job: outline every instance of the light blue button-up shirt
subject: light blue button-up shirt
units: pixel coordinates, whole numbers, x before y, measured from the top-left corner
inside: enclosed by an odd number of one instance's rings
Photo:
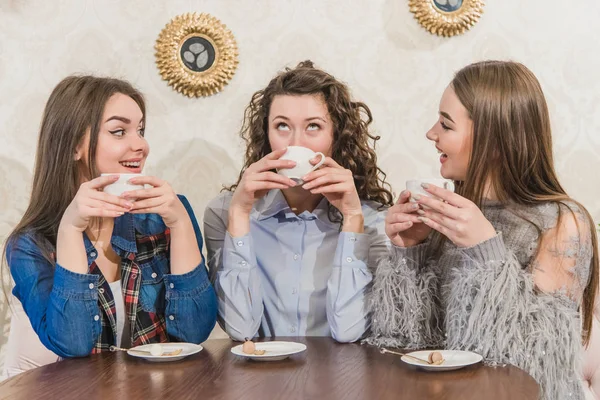
[[[291,210],[280,190],[272,190],[255,204],[250,217],[250,233],[244,236],[232,237],[227,231],[229,205],[233,193],[224,192],[210,202],[204,215],[204,230],[208,253],[208,263],[218,296],[219,322],[232,339],[241,340],[258,336],[330,336],[341,342],[351,342],[360,339],[369,326],[365,303],[365,289],[372,279],[372,272],[379,257],[388,254],[389,240],[385,234],[385,212],[378,210],[378,203],[365,201],[361,204],[364,217],[364,233],[340,232],[340,224],[331,222],[328,217],[328,202],[324,198],[312,213],[305,211],[298,215]]]

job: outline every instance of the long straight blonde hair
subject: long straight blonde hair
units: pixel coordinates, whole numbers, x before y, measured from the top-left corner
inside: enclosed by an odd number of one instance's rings
[[[142,94],[129,83],[120,79],[90,76],[69,76],[61,81],[53,90],[46,104],[42,119],[36,154],[32,189],[30,201],[24,215],[6,240],[1,260],[0,277],[3,273],[7,246],[21,234],[28,233],[40,248],[44,257],[53,264],[52,254],[55,248],[58,229],[62,216],[79,189],[82,173],[87,180],[99,176],[96,166],[96,148],[105,105],[114,94],[120,93],[131,97],[137,104],[145,116],[145,102]],[[78,162],[73,159],[77,148],[89,129],[90,135],[87,169],[83,171]]]
[[[473,124],[471,156],[465,181],[456,183],[458,193],[481,207],[487,182],[491,182],[492,187],[499,200],[504,204],[509,202],[530,206],[546,202],[563,203],[567,201],[576,203],[587,219],[590,227],[593,250],[590,279],[583,296],[583,343],[588,345],[592,327],[594,302],[598,288],[598,252],[597,239],[593,219],[584,207],[569,197],[559,181],[554,168],[550,120],[547,104],[539,82],[532,72],[521,63],[498,61],[485,61],[469,65],[457,72],[450,85],[468,112]],[[441,238],[436,249],[441,249]],[[540,233],[543,229],[536,226]],[[492,158],[498,162],[491,163]]]

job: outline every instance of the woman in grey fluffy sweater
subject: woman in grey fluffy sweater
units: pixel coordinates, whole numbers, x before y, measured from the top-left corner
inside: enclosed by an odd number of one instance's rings
[[[473,351],[481,354],[488,363],[515,365],[530,373],[540,385],[542,399],[582,399],[580,362],[583,347],[587,342],[591,327],[594,296],[598,287],[598,263],[596,238],[591,218],[583,206],[569,198],[557,179],[553,164],[550,125],[547,107],[539,82],[527,68],[518,63],[489,61],[470,65],[458,72],[441,99],[438,120],[426,135],[440,152],[441,175],[456,182],[456,194],[431,185],[422,185],[432,197],[413,194],[403,191],[397,204],[388,210],[386,232],[393,244],[390,255],[379,263],[369,296],[372,323],[370,336],[366,341],[371,344],[404,348],[445,348]]]

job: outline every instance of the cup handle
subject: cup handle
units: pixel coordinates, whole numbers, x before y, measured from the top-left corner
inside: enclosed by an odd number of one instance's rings
[[[309,172],[313,172],[314,171],[322,165],[325,161],[326,156],[322,153],[320,152],[318,152],[314,155],[318,155],[321,156],[321,160],[315,165],[311,168]]]
[[[443,186],[445,187],[443,188],[453,192],[455,191],[455,186],[453,181],[445,181]]]

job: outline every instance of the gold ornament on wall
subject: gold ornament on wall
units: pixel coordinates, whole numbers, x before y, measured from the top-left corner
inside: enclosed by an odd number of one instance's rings
[[[474,25],[479,19],[483,12],[484,0],[409,0],[409,6],[410,10],[421,25],[431,33],[446,37],[458,35],[463,33]]]
[[[187,13],[175,17],[164,28],[159,35],[155,45],[156,64],[162,77],[175,90],[189,97],[209,96],[220,92],[234,75],[238,64],[238,51],[235,39],[231,31],[216,18],[208,14]]]

